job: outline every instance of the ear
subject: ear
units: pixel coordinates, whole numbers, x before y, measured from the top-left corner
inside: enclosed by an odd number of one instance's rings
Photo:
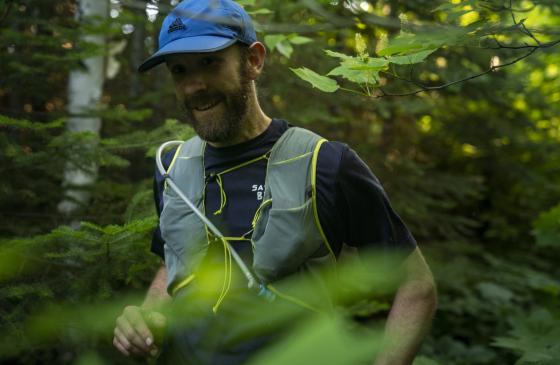
[[[249,54],[247,59],[248,75],[252,80],[256,80],[262,72],[266,55],[266,48],[262,43],[257,41],[250,45],[248,50]]]

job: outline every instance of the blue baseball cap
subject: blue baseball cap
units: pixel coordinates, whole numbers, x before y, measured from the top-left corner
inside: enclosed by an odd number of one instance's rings
[[[256,34],[249,16],[240,5],[231,0],[185,0],[176,6],[171,13],[167,15],[163,22],[159,37],[159,48],[157,52],[147,59],[138,67],[138,71],[144,72],[163,62],[165,55],[180,53],[193,53],[214,52],[225,48],[237,42],[241,42],[250,45],[257,41]]]

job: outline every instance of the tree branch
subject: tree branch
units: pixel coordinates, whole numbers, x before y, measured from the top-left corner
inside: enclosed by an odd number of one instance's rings
[[[402,93],[392,93],[386,92],[384,88],[379,88],[382,94],[374,96],[377,98],[391,96],[408,96],[417,94],[421,92],[428,91],[439,90],[453,85],[471,80],[482,76],[501,68],[509,66],[514,64],[528,57],[534,53],[540,47],[536,47],[531,49],[526,53],[510,62],[498,65],[492,66],[487,70],[483,72],[478,74],[472,75],[466,78],[435,86],[428,86],[421,83],[417,81],[410,79],[406,79],[399,76],[395,74],[387,74],[395,78],[412,84],[420,88],[412,92]]]
[[[558,40],[553,41],[545,43],[541,43],[538,45],[530,45],[526,44],[521,46],[505,45],[500,42],[496,39],[494,37],[494,41],[498,44],[497,45],[496,47],[484,47],[484,49],[513,49],[517,50],[517,49],[538,48],[549,48],[554,46],[560,43],[560,39]]]
[[[412,68],[411,71],[411,76],[407,79],[400,76],[395,73],[386,73],[395,78],[414,85],[420,89],[414,91],[405,93],[389,93],[383,88],[379,88],[381,94],[375,96],[376,98],[388,96],[405,96],[414,95],[424,91],[428,91],[439,90],[453,85],[471,80],[482,76],[501,68],[512,65],[530,56],[539,49],[549,48],[554,46],[560,44],[560,40],[551,41],[546,43],[541,42],[524,24],[525,19],[518,21],[515,14],[517,12],[531,11],[535,7],[524,9],[513,9],[513,0],[509,0],[509,5],[499,9],[506,10],[510,12],[513,23],[513,29],[519,30],[522,34],[531,38],[536,44],[533,45],[525,43],[524,45],[504,45],[494,37],[497,47],[486,47],[486,49],[530,49],[525,54],[507,63],[499,65],[493,65],[486,71],[458,80],[435,86],[427,86],[418,81],[412,79]]]
[[[0,17],[0,23],[3,22],[9,13],[13,4],[13,1],[8,1],[6,5],[6,9],[5,9]]]

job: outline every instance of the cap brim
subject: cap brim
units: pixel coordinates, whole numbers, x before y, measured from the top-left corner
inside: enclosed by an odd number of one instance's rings
[[[218,51],[231,45],[237,41],[236,39],[212,36],[197,36],[195,37],[191,37],[178,39],[171,42],[166,45],[153,55],[144,61],[138,68],[138,72],[144,72],[165,61],[165,55],[180,53],[201,53]]]

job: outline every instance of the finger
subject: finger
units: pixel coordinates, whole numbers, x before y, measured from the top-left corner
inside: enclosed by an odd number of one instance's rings
[[[158,355],[159,351],[158,347],[154,346],[153,346],[152,350],[150,352],[150,356],[155,357]]]
[[[120,333],[119,335],[115,334],[114,341],[114,343],[117,348],[125,350],[129,355],[134,355],[138,357],[144,358],[149,355],[144,350],[140,349],[132,344],[125,338]]]
[[[122,345],[116,337],[114,337],[113,342],[113,344],[118,350],[120,352],[126,356],[128,357],[130,356],[130,352]]]
[[[134,328],[132,324],[125,318],[121,316],[117,321],[117,327],[123,335],[132,345],[145,353],[149,352],[149,348],[146,344],[145,340],[141,336]]]
[[[140,336],[144,345],[143,346],[148,352],[150,347],[154,343],[153,336],[147,325],[141,312],[137,306],[136,308],[127,310],[128,306],[123,313],[126,317],[136,333]]]
[[[157,312],[150,312],[146,317],[149,327],[151,330],[154,337],[154,342],[157,344],[162,344],[163,340],[167,323],[166,317],[162,314]]]
[[[139,348],[130,341],[118,327],[116,327],[114,331],[114,335],[117,340],[121,345],[123,348],[129,352],[137,354],[145,354],[145,351],[141,348]]]

